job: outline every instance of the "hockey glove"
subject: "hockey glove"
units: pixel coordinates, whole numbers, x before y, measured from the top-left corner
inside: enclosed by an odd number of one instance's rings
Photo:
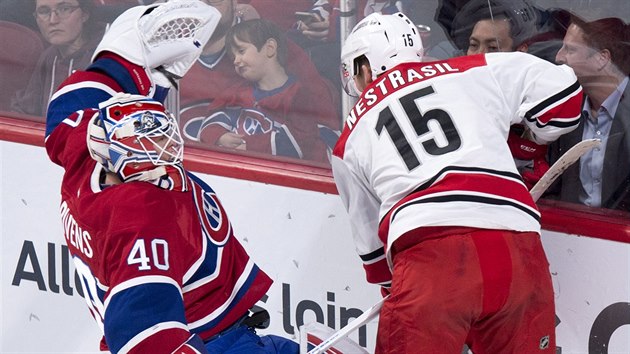
[[[524,160],[533,160],[545,156],[547,151],[547,145],[541,145],[531,141],[531,140],[524,138],[516,132],[516,128],[512,127],[509,133],[507,142],[511,152],[514,158]]]
[[[533,169],[527,169],[521,173],[523,179],[529,191],[533,188],[533,187],[542,177],[549,169],[550,167],[544,156],[534,158],[533,163]]]
[[[390,295],[391,289],[390,287],[381,286],[380,289],[380,290],[382,297],[386,297]]]

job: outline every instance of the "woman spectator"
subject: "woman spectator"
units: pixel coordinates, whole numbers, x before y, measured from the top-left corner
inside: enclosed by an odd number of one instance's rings
[[[33,13],[42,36],[50,46],[44,51],[39,59],[37,66],[25,88],[17,92],[16,96],[12,100],[11,109],[16,112],[41,117],[45,116],[47,105],[50,97],[60,83],[75,70],[84,69],[90,64],[93,51],[101,38],[102,32],[98,25],[99,21],[93,16],[95,8],[93,0],[32,0],[34,12]]]

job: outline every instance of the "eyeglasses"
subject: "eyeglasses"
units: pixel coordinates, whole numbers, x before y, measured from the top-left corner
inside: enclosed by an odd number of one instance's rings
[[[40,20],[49,20],[53,11],[59,19],[64,19],[69,17],[74,11],[80,7],[75,5],[65,5],[63,4],[53,9],[47,6],[44,6],[37,8],[33,15]]]

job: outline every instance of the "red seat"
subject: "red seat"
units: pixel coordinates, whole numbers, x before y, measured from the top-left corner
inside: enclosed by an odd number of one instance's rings
[[[11,99],[17,91],[24,88],[27,84],[41,54],[45,48],[44,43],[40,35],[36,32],[27,27],[11,22],[0,20],[0,111],[10,111],[10,105]]]

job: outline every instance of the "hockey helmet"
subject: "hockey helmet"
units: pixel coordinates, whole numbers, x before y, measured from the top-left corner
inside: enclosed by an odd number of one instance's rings
[[[420,62],[423,54],[423,45],[417,28],[409,18],[403,13],[399,12],[391,15],[385,15],[378,13],[373,13],[367,16],[356,25],[346,39],[341,50],[341,64],[340,73],[344,90],[350,95],[357,97],[361,94],[356,87],[353,77],[359,73],[359,68],[355,60],[364,55],[369,60],[372,72],[372,78],[375,79],[379,75],[404,62]]]

